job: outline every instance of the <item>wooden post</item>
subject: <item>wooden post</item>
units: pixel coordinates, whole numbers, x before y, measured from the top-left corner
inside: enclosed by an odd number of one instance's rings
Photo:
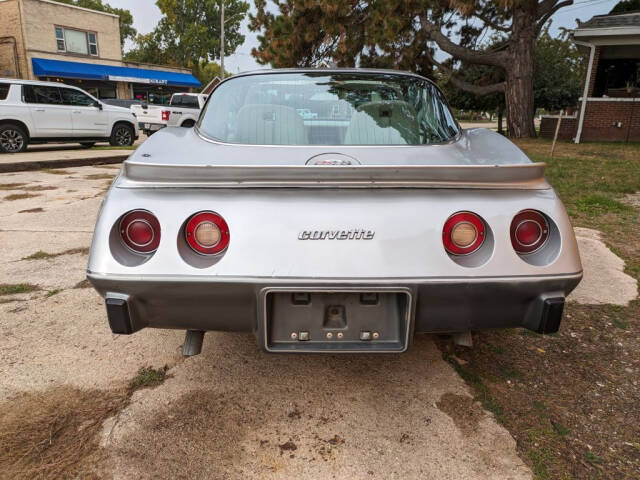
[[[560,128],[562,120],[562,118],[564,115],[564,110],[562,110],[559,115],[557,123],[552,144],[550,158],[552,161],[556,143]]]

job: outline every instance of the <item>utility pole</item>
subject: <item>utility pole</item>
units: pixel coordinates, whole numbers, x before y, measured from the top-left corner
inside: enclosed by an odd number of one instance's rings
[[[224,79],[225,74],[224,59],[225,54],[224,50],[225,40],[224,36],[225,32],[225,19],[224,21],[225,13],[225,0],[221,0],[221,22],[220,45],[220,63],[221,71],[220,76],[221,80]]]

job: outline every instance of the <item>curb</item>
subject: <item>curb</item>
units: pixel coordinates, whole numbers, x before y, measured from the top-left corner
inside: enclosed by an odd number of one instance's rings
[[[46,169],[64,168],[96,165],[122,163],[130,156],[128,155],[118,155],[90,158],[64,159],[52,160],[30,161],[24,161],[8,163],[0,163],[0,173],[8,173]]]

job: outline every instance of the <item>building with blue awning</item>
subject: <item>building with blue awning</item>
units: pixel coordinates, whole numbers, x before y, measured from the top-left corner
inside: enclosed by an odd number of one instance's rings
[[[119,19],[116,15],[47,0],[1,0],[0,5],[0,15],[3,25],[0,46],[0,77],[12,77],[35,80],[57,81],[79,87],[102,99],[134,99],[151,103],[166,103],[173,93],[200,90],[201,85],[189,69],[177,67],[145,64],[124,61],[120,41]]]

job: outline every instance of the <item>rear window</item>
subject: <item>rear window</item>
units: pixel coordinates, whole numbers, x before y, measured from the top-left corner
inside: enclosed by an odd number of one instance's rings
[[[223,142],[260,145],[424,145],[447,141],[458,133],[458,127],[440,91],[430,82],[415,76],[396,74],[357,72],[312,72],[308,73],[276,73],[242,76],[231,79],[222,84],[212,93],[199,122],[199,129],[204,135]]]
[[[175,96],[171,99],[171,105],[186,108],[199,108],[198,98],[196,96],[181,95]]]
[[[10,84],[6,83],[0,83],[0,100],[4,100],[7,98],[10,86]]]

